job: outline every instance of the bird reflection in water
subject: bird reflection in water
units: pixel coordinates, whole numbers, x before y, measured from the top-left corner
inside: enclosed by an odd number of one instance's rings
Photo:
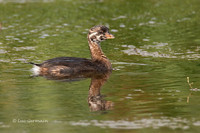
[[[112,109],[113,105],[113,102],[104,100],[103,98],[103,94],[102,96],[100,90],[103,85],[108,79],[111,73],[110,72],[106,72],[108,73],[105,73],[94,75],[91,77],[91,83],[89,88],[88,103],[91,111],[107,110]]]
[[[111,101],[104,100],[104,97],[106,97],[101,94],[101,88],[106,82],[109,78],[111,74],[111,71],[107,71],[107,72],[100,73],[96,72],[90,73],[83,73],[79,75],[73,75],[60,78],[62,77],[47,76],[46,74],[45,78],[47,78],[49,80],[53,80],[62,81],[66,82],[79,81],[86,78],[91,78],[91,82],[89,88],[88,98],[87,100],[89,105],[90,111],[100,111],[111,110],[113,107],[114,103]]]

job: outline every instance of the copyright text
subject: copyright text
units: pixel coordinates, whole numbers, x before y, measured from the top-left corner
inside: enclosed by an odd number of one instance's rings
[[[12,122],[15,123],[48,123],[48,120],[40,120],[26,119],[13,119]]]

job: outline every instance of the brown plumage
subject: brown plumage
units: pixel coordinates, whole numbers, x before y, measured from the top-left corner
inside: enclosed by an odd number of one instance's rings
[[[114,37],[113,35],[109,33],[109,29],[105,26],[95,26],[90,29],[87,37],[91,54],[91,59],[72,57],[59,57],[47,60],[40,64],[30,63],[35,65],[36,66],[32,69],[34,73],[34,75],[38,76],[57,77],[66,77],[70,78],[77,77],[91,77],[91,73],[92,74],[100,72],[110,71],[113,69],[109,60],[104,54],[100,46],[100,42],[107,39],[113,39]]]

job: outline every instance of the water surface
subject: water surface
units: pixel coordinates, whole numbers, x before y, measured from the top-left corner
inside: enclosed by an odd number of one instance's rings
[[[46,132],[50,133],[59,132],[68,132],[72,133],[81,132],[94,132],[98,133],[111,132],[146,132],[150,133],[157,132],[168,133],[174,132],[179,133],[186,132],[195,133],[199,131],[200,127],[200,115],[199,117],[200,103],[199,63],[200,37],[200,17],[200,1],[196,0],[165,0],[161,1],[155,0],[115,0],[111,1],[101,0],[85,0],[81,1],[75,0],[40,0],[36,1],[30,0],[0,0],[0,21],[2,25],[0,33],[0,126],[0,130],[5,133],[12,132]],[[106,41],[101,44],[103,50],[107,57],[111,60],[114,69],[106,83],[102,86],[100,91],[102,100],[108,102],[112,107],[107,110],[99,111],[92,110],[88,104],[89,86],[92,79],[85,79],[78,81],[68,82],[53,80],[49,80],[43,77],[31,77],[31,65],[24,62],[33,62],[38,63],[51,58],[62,56],[69,56],[90,58],[86,36],[89,28],[97,24],[102,24],[109,27],[111,33],[115,35],[115,39]],[[186,81],[189,76],[189,83]]]

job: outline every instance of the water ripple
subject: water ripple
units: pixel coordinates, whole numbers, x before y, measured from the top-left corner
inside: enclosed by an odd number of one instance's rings
[[[152,43],[156,45],[148,45],[140,46],[138,49],[136,46],[132,45],[123,45],[121,46],[128,49],[122,50],[125,54],[132,55],[139,55],[145,57],[152,57],[169,58],[178,58],[185,59],[196,60],[200,58],[200,54],[197,52],[199,52],[199,48],[197,47],[194,51],[189,49],[187,51],[183,52],[176,52],[171,49],[168,45],[168,43],[164,43],[154,42]],[[155,51],[151,51],[149,50],[150,48],[154,50]],[[158,51],[159,48],[162,51]],[[146,40],[142,39],[144,40],[142,41],[148,41]]]
[[[126,16],[119,16],[117,17],[111,19],[114,20],[115,20],[127,18]]]
[[[17,3],[21,3],[34,2],[54,2],[54,0],[0,0],[0,3],[5,3],[12,2]]]
[[[148,64],[136,63],[123,62],[113,62],[112,64],[125,65],[143,65],[141,66],[146,65]]]
[[[92,120],[88,121],[89,120],[72,121],[68,124],[75,126],[95,126],[103,128],[123,129],[134,129],[151,128],[158,129],[163,127],[167,127],[171,129],[181,129],[185,130],[190,128],[190,126],[200,126],[200,121],[191,121],[184,118],[176,117],[178,118],[166,117],[161,117],[160,119],[156,118],[152,118],[136,119],[132,121],[122,120],[112,121],[114,120],[99,120],[101,121],[96,120]]]
[[[17,51],[30,50],[35,50],[35,47],[29,46],[25,46],[27,47],[15,47],[13,48]]]

